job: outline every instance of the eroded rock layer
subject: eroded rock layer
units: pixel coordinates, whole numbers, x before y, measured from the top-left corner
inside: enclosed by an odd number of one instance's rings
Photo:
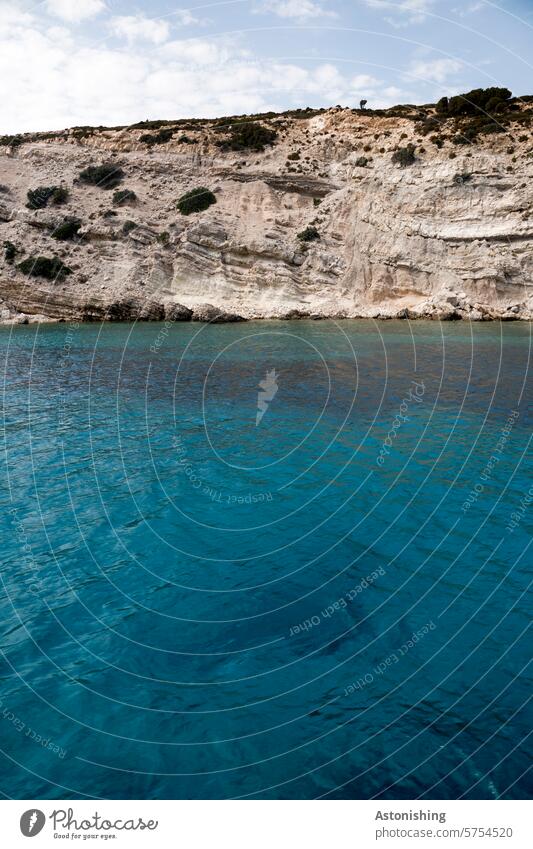
[[[532,135],[524,126],[484,138],[473,145],[454,145],[447,136],[439,146],[423,135],[415,119],[334,109],[307,118],[273,117],[261,122],[275,129],[278,138],[262,151],[229,151],[220,146],[216,121],[195,124],[184,142],[179,133],[164,144],[146,144],[139,129],[96,130],[84,135],[71,131],[0,147],[0,236],[3,246],[0,261],[0,321],[67,320],[233,320],[237,318],[326,317],[424,317],[449,319],[532,318],[533,238]],[[83,168],[111,162],[123,172],[120,187],[135,194],[114,199],[114,191],[79,180]],[[22,261],[42,256],[59,259],[71,273],[47,279],[19,268]],[[205,186],[217,199],[205,211],[181,215],[176,203],[184,193]],[[68,190],[66,202],[29,210],[26,192],[42,187],[62,186]],[[416,160],[405,168],[391,161],[395,149],[412,143]],[[54,237],[65,220],[79,223],[75,236],[64,240]]]

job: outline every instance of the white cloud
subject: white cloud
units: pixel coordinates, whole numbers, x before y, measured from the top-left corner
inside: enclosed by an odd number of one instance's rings
[[[402,89],[396,86],[386,86],[383,81],[367,74],[357,74],[350,81],[349,87],[350,93],[349,101],[357,105],[362,98],[367,99],[369,108],[384,108],[395,105],[402,102],[408,102],[414,100],[413,93]]]
[[[243,58],[247,52],[238,50],[235,46],[213,41],[206,39],[192,39],[190,40],[177,40],[169,42],[163,46],[159,52],[160,59],[175,63],[201,67],[208,66],[212,67],[229,63],[232,58]]]
[[[432,5],[435,0],[401,0],[401,2],[390,2],[390,0],[363,0],[368,7],[393,13],[392,17],[389,15],[384,17],[385,21],[396,28],[408,26],[412,24],[423,22]]]
[[[46,5],[47,11],[52,15],[58,17],[67,22],[74,23],[94,17],[102,12],[106,7],[103,0],[47,0]]]
[[[123,16],[112,18],[109,25],[113,33],[117,36],[125,39],[130,43],[137,41],[146,41],[156,44],[163,44],[168,38],[170,30],[169,25],[166,21],[147,18],[141,15],[135,16]]]
[[[428,11],[434,0],[402,0],[402,2],[397,5],[399,9],[409,13],[423,14]]]
[[[148,118],[207,117],[273,110],[310,105],[356,105],[363,96],[374,106],[390,105],[402,99],[399,90],[388,90],[385,83],[367,74],[355,74],[331,62],[321,62],[313,67],[295,62],[258,59],[250,50],[244,38],[173,39],[157,43],[167,35],[167,30],[146,28],[146,21],[130,15],[127,25],[121,24],[122,35],[135,41],[134,49],[108,41],[87,42],[83,30],[52,26],[48,18],[13,15],[0,0],[0,97],[3,107],[0,113],[0,133],[59,129],[76,125],[126,125]]]
[[[376,78],[366,74],[359,74],[352,78],[351,83],[352,88],[356,90],[373,89],[377,86],[380,85],[380,81],[376,79]]]
[[[60,26],[53,26],[45,29],[45,35],[52,43],[55,42],[64,47],[68,45],[74,45],[74,43],[71,30],[66,27]]]
[[[486,4],[483,2],[475,2],[465,7],[453,8],[451,11],[459,17],[462,18],[466,17],[470,15],[486,9]]]
[[[401,2],[391,2],[391,0],[365,0],[367,5],[374,8],[383,8],[396,11],[400,13],[417,14],[423,14],[428,11],[434,0],[401,0]]]
[[[21,9],[12,3],[6,2],[0,2],[0,31],[5,34],[8,29],[31,25],[34,21],[34,17],[29,13]]]
[[[418,78],[423,81],[429,82],[433,82],[441,84],[446,82],[449,78],[455,76],[463,67],[463,62],[453,59],[444,58],[440,59],[423,61],[423,60],[413,62],[409,68],[408,75]]]
[[[282,18],[289,19],[308,19],[326,16],[333,17],[337,15],[333,12],[326,9],[318,3],[313,0],[266,0],[258,11],[270,12]]]
[[[190,10],[178,10],[172,13],[173,18],[179,25],[186,26],[202,24],[206,23],[206,20],[195,17]]]

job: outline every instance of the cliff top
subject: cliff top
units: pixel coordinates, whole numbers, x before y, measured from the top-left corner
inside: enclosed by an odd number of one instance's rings
[[[385,109],[370,109],[363,100],[359,109],[340,107],[314,109],[310,108],[208,119],[145,120],[128,126],[100,127],[81,126],[57,131],[0,136],[0,146],[12,150],[29,143],[60,142],[127,152],[135,150],[185,152],[190,145],[203,152],[262,152],[277,145],[298,130],[327,138],[348,137],[353,141],[362,140],[363,153],[386,152],[388,140],[421,146],[427,143],[430,151],[446,148],[450,154],[459,146],[478,145],[491,148],[514,141],[524,144],[532,142],[533,96],[513,97],[510,91],[504,88],[476,89],[450,98],[443,97],[437,104],[414,105],[404,104]],[[303,165],[293,165],[294,171],[304,170]],[[394,130],[402,131],[399,140]]]

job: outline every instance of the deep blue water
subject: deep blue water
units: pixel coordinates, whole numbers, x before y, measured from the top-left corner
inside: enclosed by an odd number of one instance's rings
[[[532,525],[530,325],[355,322],[254,323],[217,326],[164,324],[18,327],[0,330],[5,448],[2,466],[0,793],[13,798],[101,797],[106,798],[521,798],[531,793],[531,683],[528,591]],[[272,397],[257,425],[259,383],[266,380]]]

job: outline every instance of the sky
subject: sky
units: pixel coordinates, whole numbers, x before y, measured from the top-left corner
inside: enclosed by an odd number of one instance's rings
[[[445,94],[456,94],[475,87],[508,86],[516,95],[533,94],[533,0],[259,0],[225,0],[218,2],[123,0],[0,0],[0,133],[61,129],[81,125],[127,125],[145,119],[205,118],[301,107],[356,106],[363,97],[374,108],[403,103],[431,103]]]

